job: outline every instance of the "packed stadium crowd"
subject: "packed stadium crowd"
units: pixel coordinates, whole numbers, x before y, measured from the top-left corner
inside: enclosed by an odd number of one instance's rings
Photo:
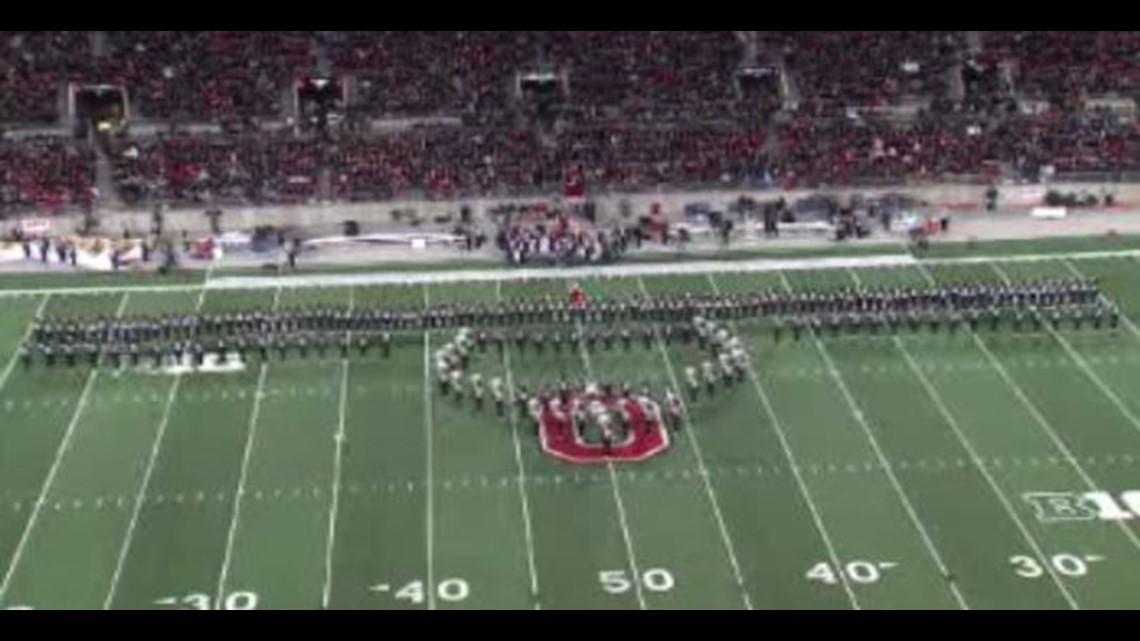
[[[0,142],[0,206],[22,208],[41,207],[51,209],[70,204],[82,205],[91,201],[95,184],[94,167],[94,154],[89,148],[57,140],[42,138],[15,143]]]
[[[158,197],[169,202],[301,203],[323,198],[364,201],[412,196],[436,198],[528,194],[560,188],[571,167],[591,190],[645,190],[665,186],[809,186],[934,179],[963,175],[985,178],[998,171],[1123,171],[1140,169],[1140,134],[1133,119],[1074,106],[1074,99],[1105,95],[1133,98],[1140,82],[1140,32],[786,31],[444,31],[150,31],[50,32],[0,31],[0,120],[5,130],[62,124],[68,83],[116,85],[128,90],[133,120],[158,124],[160,135],[123,137],[111,148],[116,188],[127,203]],[[93,199],[95,153],[88,141],[21,137],[0,144],[0,208],[50,208]],[[267,123],[295,123],[294,82],[309,77],[332,77],[344,81],[343,128],[331,136]],[[777,92],[800,107],[785,118],[772,119],[741,81],[743,70],[768,70]],[[555,110],[536,115],[519,89],[521,75],[540,72],[555,82]],[[377,118],[449,118],[447,126],[397,127],[374,133],[359,124]],[[915,104],[922,104],[914,118],[884,120],[856,115],[850,109]],[[995,108],[1017,97],[1051,100],[1054,109],[1036,116]],[[186,123],[210,123],[226,133],[195,135],[176,128]]]
[[[1055,99],[1064,99],[1085,94],[1132,93],[1140,89],[1140,63],[1137,58],[1140,47],[1140,31],[986,31],[985,36],[985,48],[990,57],[1016,61],[1018,86],[1025,93]]]
[[[796,31],[792,32],[775,32],[773,37],[788,57],[788,62],[801,80],[801,90],[806,98],[857,106],[886,104],[907,96],[942,96],[948,93],[949,73],[966,45],[964,31]]]

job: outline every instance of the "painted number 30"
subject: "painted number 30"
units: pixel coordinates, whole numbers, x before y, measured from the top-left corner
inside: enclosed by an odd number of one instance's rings
[[[188,610],[203,611],[217,610],[232,611],[249,611],[257,609],[259,599],[258,595],[252,592],[234,592],[217,602],[207,594],[192,594],[181,597],[171,597],[158,600],[157,605]]]
[[[1072,578],[1080,578],[1088,575],[1091,564],[1098,563],[1104,560],[1101,556],[1080,556],[1069,554],[1059,554],[1046,559],[1048,565],[1044,566],[1039,560],[1029,556],[1016,556],[1011,558],[1010,562],[1018,576],[1028,579],[1037,579],[1042,577],[1051,570],[1062,576]]]

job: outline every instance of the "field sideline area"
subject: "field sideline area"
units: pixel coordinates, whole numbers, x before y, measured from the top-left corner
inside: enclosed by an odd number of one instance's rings
[[[278,280],[234,275],[169,284],[151,278],[124,287],[110,278],[0,276],[0,609],[1140,609],[1140,397],[1140,263],[1135,254],[1064,253],[918,259],[909,255],[817,262],[655,265],[537,278],[511,271],[428,275],[312,275]],[[274,360],[235,374],[170,376],[88,369],[23,369],[15,353],[36,314],[85,317],[320,305],[382,306],[568,295],[575,280],[599,297],[694,292],[1014,281],[1078,276],[1094,277],[1127,319],[1118,333],[1052,329],[1018,336],[1009,331],[818,339],[778,342],[761,326],[738,326],[754,365],[750,380],[714,401],[695,403],[667,455],[637,465],[571,466],[545,456],[531,427],[440,398],[431,369],[433,352],[452,337],[443,332],[398,336],[391,357]],[[492,355],[482,371],[531,388],[567,376],[675,387],[680,371],[700,358],[695,346],[654,349]]]

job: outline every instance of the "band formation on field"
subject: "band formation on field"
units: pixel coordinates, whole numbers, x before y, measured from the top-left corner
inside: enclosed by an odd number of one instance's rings
[[[499,417],[506,417],[508,403],[516,408],[520,420],[531,421],[547,452],[569,462],[641,461],[665,450],[669,444],[665,427],[678,430],[686,410],[678,389],[651,390],[644,382],[581,380],[518,381],[508,390],[502,377],[486,379],[471,363],[473,353],[484,354],[493,349],[500,360],[507,349],[534,354],[626,350],[698,345],[707,359],[684,366],[683,375],[689,403],[744,383],[753,363],[728,323],[767,326],[777,344],[785,339],[893,336],[902,333],[980,331],[1040,332],[1044,327],[1117,331],[1121,312],[1101,294],[1096,281],[1072,278],[1018,283],[975,282],[941,286],[802,291],[768,290],[728,294],[693,293],[596,299],[576,286],[562,299],[524,300],[463,304],[427,304],[415,307],[327,306],[285,309],[257,307],[220,314],[196,312],[138,317],[103,317],[92,320],[38,317],[19,353],[23,366],[130,368],[172,374],[234,372],[272,359],[381,356],[390,359],[393,342],[424,332],[457,332],[454,338],[434,354],[440,394],[483,413],[488,391]]]

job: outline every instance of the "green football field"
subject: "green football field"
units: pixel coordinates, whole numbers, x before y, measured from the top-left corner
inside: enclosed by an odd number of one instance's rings
[[[544,455],[530,426],[458,406],[435,389],[432,353],[452,337],[442,333],[400,337],[390,357],[272,361],[233,375],[170,376],[83,369],[24,370],[13,356],[35,314],[81,316],[280,307],[325,303],[360,306],[568,295],[568,281],[504,282],[231,290],[187,286],[83,294],[46,288],[0,299],[0,609],[1011,609],[1140,608],[1140,332],[1128,321],[1119,332],[932,334],[776,342],[763,326],[737,327],[753,355],[754,375],[746,384],[690,407],[689,423],[665,456],[640,464],[588,467],[565,465]],[[1095,275],[1111,300],[1140,322],[1140,264],[1131,258],[1067,260],[1052,260],[754,273],[680,274],[604,279],[586,284],[594,296],[893,284]],[[478,371],[535,387],[563,376],[647,382],[662,389],[701,358],[696,346],[652,350],[489,354]]]

